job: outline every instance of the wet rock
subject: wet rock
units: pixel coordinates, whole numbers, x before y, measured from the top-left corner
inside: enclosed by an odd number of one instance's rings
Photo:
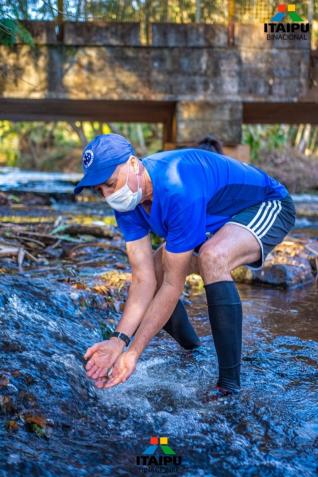
[[[8,377],[4,375],[0,375],[0,389],[1,387],[5,387],[9,384],[9,380]]]
[[[243,266],[233,270],[232,275],[235,281],[243,283],[262,283],[275,286],[290,287],[296,287],[312,283],[314,280],[314,272],[311,264],[311,260],[313,253],[308,248],[309,240],[294,239],[290,237],[274,248],[265,261],[264,265],[260,270],[256,270]]]
[[[305,245],[305,249],[309,254],[308,258],[312,269],[313,274],[316,276],[316,280],[318,283],[318,240],[311,240],[310,242]]]
[[[26,348],[25,347],[22,343],[11,341],[4,340],[1,347],[2,351],[7,353],[10,352],[21,352],[25,351]]]
[[[18,369],[13,370],[11,371],[11,375],[15,377],[19,377],[21,373],[20,372]]]
[[[256,282],[258,281],[262,283],[273,285],[278,285],[286,287],[293,287],[312,283],[314,279],[309,262],[305,259],[299,258],[297,265],[287,264],[275,264],[275,263],[266,265],[260,270],[252,271],[252,281]]]
[[[36,381],[34,377],[28,374],[25,374],[24,376],[24,380],[27,385],[32,385],[36,383]]]
[[[301,203],[296,203],[296,207],[297,217],[301,218],[305,217],[312,220],[317,219],[318,219],[318,202],[307,202],[303,203],[299,202]]]
[[[0,395],[0,413],[3,414],[7,415],[8,414],[12,414],[16,413],[17,409],[12,397],[10,396],[4,395]]]
[[[188,276],[186,280],[186,289],[190,291],[192,293],[190,294],[201,293],[204,289],[204,283],[200,275],[194,274],[192,274]]]
[[[18,421],[10,420],[6,422],[6,429],[9,431],[17,431],[19,427],[18,423],[16,422]]]
[[[118,272],[114,271],[110,271],[101,275],[100,277],[107,285],[109,287],[117,290],[121,290],[123,288],[127,287],[131,281],[131,273]]]
[[[318,251],[318,240],[302,239],[298,239],[291,237],[287,239],[273,249],[266,259],[263,267],[259,270],[255,270],[246,266],[240,266],[233,270],[231,274],[233,278],[237,283],[258,284],[264,284],[283,287],[297,287],[312,283],[317,275]],[[192,294],[202,293],[203,289],[204,283],[200,275],[192,274],[186,278],[186,290]]]
[[[22,390],[18,392],[18,399],[24,404],[34,406],[37,402],[37,398],[32,394],[26,391]]]
[[[28,413],[23,415],[23,417],[27,431],[36,433],[39,437],[42,437],[47,438],[48,436],[46,431],[47,429],[47,425],[46,418],[40,415],[30,414],[32,413]]]
[[[8,205],[9,204],[9,200],[6,194],[2,192],[0,192],[0,206],[4,205]]]
[[[30,424],[35,424],[40,427],[44,428],[46,424],[46,420],[43,416],[39,415],[30,414],[26,414],[23,416],[24,418],[25,423]]]

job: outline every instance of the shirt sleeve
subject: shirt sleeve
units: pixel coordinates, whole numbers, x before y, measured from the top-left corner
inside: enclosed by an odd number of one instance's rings
[[[190,202],[183,201],[181,198],[170,208],[170,212],[168,220],[168,231],[166,239],[166,250],[174,253],[190,251],[205,240],[206,226],[206,206],[203,200],[199,198]]]
[[[125,212],[121,212],[114,210],[115,217],[120,230],[122,233],[126,242],[136,240],[148,235],[150,228],[148,224],[141,218],[136,209],[133,210]]]

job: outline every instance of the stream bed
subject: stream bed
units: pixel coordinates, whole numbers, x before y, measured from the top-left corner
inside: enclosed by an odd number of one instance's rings
[[[140,358],[136,372],[123,384],[110,389],[98,390],[86,376],[83,355],[89,345],[102,340],[105,326],[118,321],[127,290],[101,283],[101,276],[109,273],[130,274],[126,255],[119,250],[125,246],[118,233],[110,243],[117,245],[109,248],[83,248],[83,256],[63,263],[26,265],[21,272],[14,267],[8,258],[0,258],[0,316],[1,334],[0,379],[1,446],[0,476],[83,477],[154,475],[210,476],[277,477],[316,476],[318,471],[318,292],[316,284],[290,290],[262,286],[238,285],[243,307],[242,391],[239,396],[210,401],[209,394],[217,379],[217,365],[204,294],[186,288],[183,298],[192,321],[203,343],[196,351],[184,351],[163,329],[155,336]],[[44,217],[71,216],[87,223],[113,226],[111,210],[103,203],[69,201],[63,194],[71,193],[75,177],[57,177],[46,173],[41,189],[42,173],[37,173],[34,186],[25,191],[17,179],[14,184],[14,171],[1,172],[0,190],[12,193],[56,194],[55,198],[42,204],[24,207],[21,203],[0,206],[0,217]],[[168,437],[170,446],[183,461],[177,468],[163,466],[152,469],[137,464],[137,459],[149,445],[150,436]],[[317,233],[316,219],[307,219],[306,224],[296,223],[298,234]],[[3,175],[11,173],[10,189]]]

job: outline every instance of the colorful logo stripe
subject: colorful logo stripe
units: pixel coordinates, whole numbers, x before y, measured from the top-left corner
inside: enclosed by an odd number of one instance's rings
[[[151,437],[150,438],[150,446],[149,446],[144,450],[143,455],[153,455],[159,447],[161,450],[164,455],[176,455],[175,451],[168,445],[168,437],[159,437],[153,436]]]
[[[271,19],[271,21],[276,22],[281,22],[287,17],[288,17],[294,22],[304,22],[303,18],[296,13],[296,6],[293,4],[279,4],[277,8],[277,12]]]

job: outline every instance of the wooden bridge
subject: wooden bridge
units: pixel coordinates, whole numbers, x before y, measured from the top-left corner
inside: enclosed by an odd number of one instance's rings
[[[235,25],[230,38],[227,26],[212,24],[151,24],[150,40],[145,44],[140,40],[140,23],[65,22],[63,26],[63,38],[56,34],[56,24],[52,22],[25,22],[32,33],[35,45],[31,46],[20,42],[13,46],[0,45],[0,118],[15,120],[82,120],[160,122],[164,125],[164,147],[199,139],[208,133],[215,133],[226,145],[240,144],[242,123],[318,123],[318,54],[310,49],[310,38],[299,40],[267,40],[263,25]]]

